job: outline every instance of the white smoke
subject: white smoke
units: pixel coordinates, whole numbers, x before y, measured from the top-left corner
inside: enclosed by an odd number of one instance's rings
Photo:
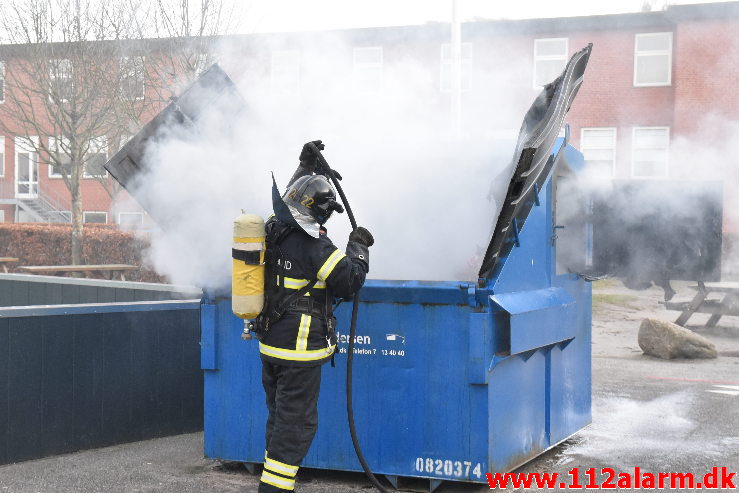
[[[578,434],[580,441],[563,448],[560,463],[566,464],[584,456],[626,469],[640,463],[648,455],[662,460],[661,468],[668,470],[682,459],[697,463],[719,459],[734,450],[739,437],[723,437],[720,441],[713,437],[702,439],[696,432],[698,425],[693,418],[697,396],[686,391],[662,396],[646,401],[638,401],[620,397],[603,397],[596,400],[593,407],[593,423]]]
[[[607,214],[619,227],[628,226],[628,230],[609,230],[616,245],[603,245],[610,240],[603,235],[604,224],[595,224],[594,228],[601,228],[601,234],[595,238],[595,249],[603,251],[609,246],[609,255],[616,254],[626,245],[633,251],[630,255],[616,257],[621,272],[659,275],[662,271],[673,276],[680,276],[681,269],[674,262],[697,266],[705,261],[706,247],[711,240],[708,233],[723,229],[723,251],[720,264],[723,278],[730,279],[739,274],[739,249],[736,244],[739,221],[739,196],[735,192],[739,187],[739,121],[715,114],[695,115],[697,131],[686,134],[677,134],[669,145],[668,176],[645,180],[631,179],[624,171],[624,162],[618,162],[616,180],[628,180],[642,191],[636,194],[622,182],[615,182],[598,175],[597,170],[587,169],[577,175],[577,187],[597,197],[608,197]],[[723,224],[708,215],[709,203],[721,208]],[[687,256],[671,257],[671,247],[690,246],[681,251]],[[620,133],[627,133],[628,126],[614,122]],[[566,222],[572,218],[558,215],[558,222]],[[619,142],[620,149],[632,144],[628,142]]]
[[[325,157],[344,177],[342,184],[359,223],[369,229],[377,241],[371,249],[370,278],[432,280],[474,280],[508,184],[514,141],[521,119],[538,91],[514,91],[516,86],[529,88],[531,72],[512,62],[496,79],[489,75],[472,78],[485,84],[464,94],[464,118],[462,136],[453,135],[450,120],[450,96],[439,92],[439,45],[422,61],[410,55],[398,57],[393,51],[409,43],[407,39],[383,45],[382,88],[375,92],[357,91],[352,66],[353,47],[362,45],[337,35],[320,34],[288,47],[300,50],[299,92],[279,92],[270,76],[270,53],[284,47],[249,38],[248,44],[231,43],[221,46],[219,63],[236,82],[249,107],[243,118],[224,126],[218,107],[208,113],[197,133],[166,136],[146,151],[152,169],[140,182],[135,194],[167,215],[166,229],[154,237],[150,257],[157,270],[176,284],[192,284],[215,290],[229,285],[232,222],[242,209],[267,217],[271,212],[271,170],[283,191],[297,164],[297,157],[304,142],[320,138],[326,143]],[[335,214],[327,224],[330,239],[343,250],[350,228],[346,214]]]
[[[737,241],[739,237],[739,194],[735,191],[739,190],[739,120],[716,114],[708,114],[698,118],[698,131],[688,136],[677,137],[672,144],[670,161],[674,174],[683,179],[695,182],[703,180],[721,181],[723,189],[723,210],[724,254],[722,258],[723,273],[728,277],[736,277],[739,273],[739,245]]]

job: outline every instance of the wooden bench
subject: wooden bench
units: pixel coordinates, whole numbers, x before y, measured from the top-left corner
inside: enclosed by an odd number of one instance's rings
[[[18,262],[19,260],[18,258],[8,257],[0,257],[0,265],[2,265],[2,267],[5,273],[9,272],[8,271],[7,264],[10,263]]]
[[[694,313],[709,313],[711,316],[704,327],[714,327],[724,315],[739,316],[739,282],[717,282],[707,283],[699,282],[698,285],[690,286],[691,289],[695,289],[697,292],[693,299],[688,302],[669,302],[665,303],[667,309],[681,311],[675,323],[683,327]],[[720,295],[720,298],[708,298],[711,293],[716,293]]]
[[[104,264],[100,265],[70,265],[48,266],[21,266],[17,268],[18,270],[35,274],[62,275],[72,273],[79,273],[89,277],[101,279],[113,279],[114,276],[118,275],[122,281],[126,281],[125,274],[126,271],[138,270],[138,266],[122,264]]]

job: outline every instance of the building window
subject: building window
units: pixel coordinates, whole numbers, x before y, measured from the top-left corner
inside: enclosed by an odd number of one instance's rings
[[[287,94],[299,92],[300,82],[300,52],[296,50],[290,50],[288,51],[277,51],[272,53],[271,58],[270,87],[273,92]]]
[[[583,128],[581,131],[581,150],[583,154],[586,166],[590,173],[600,177],[611,177],[615,174],[616,151],[616,128]]]
[[[104,167],[104,165],[107,161],[107,142],[105,137],[99,137],[90,140],[84,159],[84,172],[83,176],[86,178],[98,178],[107,176],[107,172]]]
[[[107,222],[107,212],[89,212],[85,211],[83,214],[83,223],[106,224]]]
[[[62,178],[63,175],[69,177],[71,174],[71,161],[69,145],[69,139],[65,138],[51,137],[50,136],[48,149],[49,151],[49,163],[48,176],[51,178]]]
[[[134,56],[132,57],[123,57],[120,61],[120,90],[123,97],[129,100],[140,100],[144,99],[145,93],[145,81],[144,56]]]
[[[0,136],[0,177],[4,177],[5,175],[5,138],[4,136]]]
[[[15,175],[16,197],[21,198],[35,198],[38,193],[39,176],[38,171],[38,146],[39,142],[37,136],[31,136],[25,137],[17,136],[14,141],[15,147]]]
[[[560,76],[566,65],[568,60],[568,38],[543,38],[534,40],[534,75],[533,82],[534,88],[540,88],[549,83]]]
[[[49,97],[50,101],[58,103],[66,102],[72,99],[74,87],[73,86],[73,71],[70,59],[57,59],[55,60],[50,60],[50,93]]]
[[[633,127],[632,174],[633,177],[664,177],[668,176],[669,127]]]
[[[188,57],[188,70],[192,72],[196,77],[198,77],[213,65],[213,61],[209,60],[209,55],[206,53],[197,53]]]
[[[131,140],[133,136],[129,134],[122,134],[118,137],[117,141],[118,145],[117,146],[117,150],[119,150],[124,146]],[[112,140],[115,142],[115,139]]]
[[[61,222],[71,223],[72,221],[72,215],[71,211],[55,211],[54,214],[59,218]]]
[[[383,58],[383,47],[364,47],[353,49],[353,86],[355,91],[363,93],[368,93],[377,92],[382,88]]]
[[[118,214],[118,224],[123,227],[128,227],[133,228],[142,226],[144,222],[144,213],[140,212],[122,212]]]
[[[453,59],[452,48],[450,43],[441,44],[440,81],[440,92],[451,92],[452,88],[452,67]],[[461,91],[470,91],[472,79],[471,77],[472,55],[472,43],[461,43]]]
[[[4,61],[0,61],[0,104],[4,103],[5,101],[5,63]]]
[[[635,38],[634,81],[634,86],[671,86],[672,44],[672,33],[668,32],[658,33],[637,34]]]

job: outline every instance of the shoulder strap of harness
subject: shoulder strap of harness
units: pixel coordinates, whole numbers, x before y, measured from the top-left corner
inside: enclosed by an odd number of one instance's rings
[[[305,286],[297,291],[282,299],[280,303],[276,304],[274,302],[277,285],[277,279],[282,278],[281,274],[281,270],[278,266],[278,261],[281,256],[279,245],[295,230],[293,228],[275,221],[267,229],[265,241],[266,245],[265,259],[267,268],[265,273],[267,277],[268,283],[265,290],[266,302],[264,311],[268,319],[270,324],[279,320],[283,315],[297,300],[308,292],[317,283],[318,279],[314,279]]]

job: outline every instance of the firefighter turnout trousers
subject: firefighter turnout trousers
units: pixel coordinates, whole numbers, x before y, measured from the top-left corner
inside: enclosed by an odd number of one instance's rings
[[[266,451],[263,472],[260,481],[258,493],[294,491],[295,479],[299,466],[307,453],[316,432],[318,423],[317,403],[319,394],[322,366],[286,366],[262,360],[262,381],[266,396],[266,402],[269,413],[266,428]]]

